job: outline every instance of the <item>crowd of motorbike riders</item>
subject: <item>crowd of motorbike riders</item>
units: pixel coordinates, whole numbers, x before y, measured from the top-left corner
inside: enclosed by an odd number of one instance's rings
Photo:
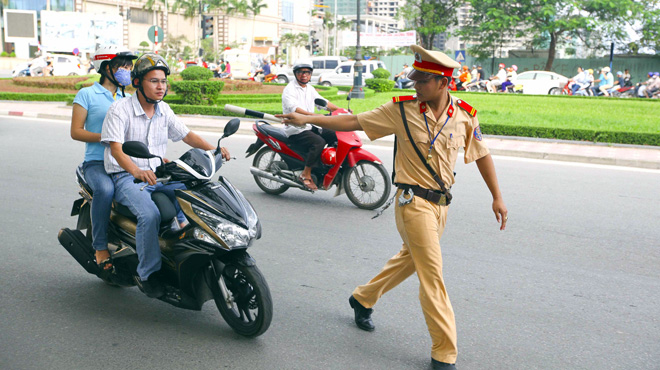
[[[633,84],[629,70],[617,71],[615,76],[609,67],[603,67],[597,70],[584,68],[579,66],[575,76],[569,79],[565,86],[561,86],[559,92],[563,95],[590,96],[615,96],[649,98],[660,98],[660,72],[648,72],[646,81]],[[514,63],[508,67],[502,62],[498,66],[498,73],[487,78],[481,65],[473,65],[471,69],[468,65],[463,65],[459,72],[453,76],[453,80],[450,84],[451,90],[496,93],[522,93],[522,86],[516,83],[518,68]],[[395,75],[396,88],[412,88],[412,81],[405,77],[412,69],[405,63],[402,71]]]

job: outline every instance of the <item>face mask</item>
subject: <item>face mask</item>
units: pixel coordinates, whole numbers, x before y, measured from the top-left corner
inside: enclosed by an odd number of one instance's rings
[[[125,69],[121,68],[114,73],[114,77],[117,82],[121,85],[125,87],[130,86],[131,84],[131,72]]]

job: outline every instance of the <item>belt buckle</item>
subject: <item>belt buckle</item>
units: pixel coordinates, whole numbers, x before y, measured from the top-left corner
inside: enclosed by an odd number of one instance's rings
[[[412,188],[408,188],[404,190],[403,190],[401,194],[398,199],[398,203],[400,207],[404,206],[412,202],[414,195]],[[405,197],[408,196],[408,198]]]
[[[440,199],[437,204],[441,206],[446,206],[447,204],[447,198],[446,194],[442,194],[440,198]]]

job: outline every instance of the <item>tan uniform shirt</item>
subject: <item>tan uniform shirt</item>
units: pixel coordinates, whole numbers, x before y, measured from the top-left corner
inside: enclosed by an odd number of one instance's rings
[[[459,147],[465,147],[465,163],[469,163],[487,155],[489,151],[482,138],[477,117],[473,117],[466,111],[458,106],[458,99],[450,96],[450,103],[440,117],[436,118],[430,108],[425,111],[431,135],[427,131],[424,115],[420,111],[420,102],[416,100],[403,102],[409,129],[416,145],[425,159],[427,155],[432,139],[441,131],[434,143],[432,153],[431,167],[438,173],[448,188],[452,186],[455,181],[453,173]],[[400,113],[399,103],[389,102],[371,111],[362,113],[357,116],[360,125],[370,139],[374,140],[392,134],[396,134],[398,145],[398,150],[395,162],[396,175],[395,182],[416,185],[429,189],[441,190],[415,152],[406,133]],[[449,109],[453,112],[447,121]],[[446,125],[442,128],[446,120]]]

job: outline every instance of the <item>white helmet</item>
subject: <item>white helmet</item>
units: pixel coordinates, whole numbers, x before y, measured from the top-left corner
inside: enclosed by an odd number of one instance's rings
[[[295,73],[298,69],[307,68],[313,71],[313,65],[311,60],[305,59],[299,59],[301,60],[296,60],[293,67],[293,72]]]
[[[97,49],[92,58],[92,63],[94,67],[97,72],[101,73],[101,68],[104,62],[108,62],[116,57],[120,56],[125,57],[129,59],[138,59],[137,55],[131,51],[127,48],[114,45],[110,45],[106,46],[101,46]]]

